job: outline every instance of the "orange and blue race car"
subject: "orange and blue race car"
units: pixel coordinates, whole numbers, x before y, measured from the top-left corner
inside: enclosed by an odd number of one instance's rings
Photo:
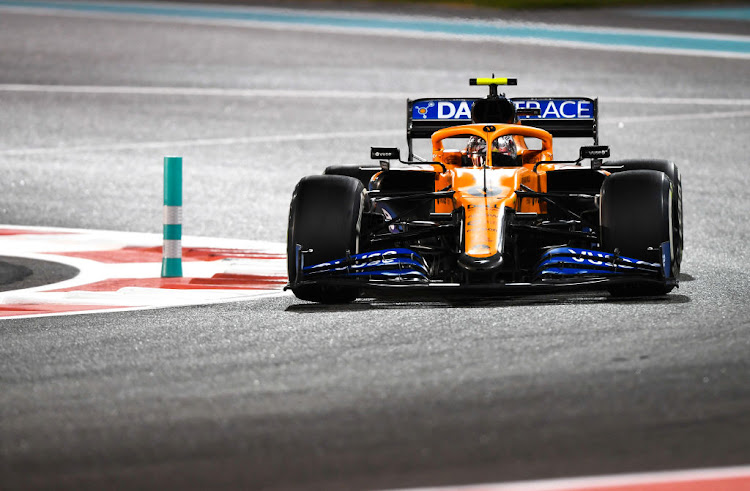
[[[329,166],[322,175],[305,176],[297,185],[291,201],[288,228],[288,286],[299,299],[325,303],[350,302],[363,295],[414,294],[442,297],[470,294],[473,298],[563,291],[578,289],[605,290],[616,296],[665,295],[677,286],[683,247],[681,180],[677,166],[670,161],[653,159],[608,160],[611,150],[598,142],[598,100],[566,97],[510,98],[498,92],[498,86],[517,85],[517,80],[494,78],[470,79],[470,85],[488,86],[490,94],[484,98],[428,98],[407,101],[407,129],[408,159],[402,160],[399,148],[371,147],[371,158],[380,162],[375,165]],[[553,138],[593,138],[593,144],[581,146],[576,160],[554,160]],[[421,139],[430,139],[431,159],[415,156],[414,144]]]

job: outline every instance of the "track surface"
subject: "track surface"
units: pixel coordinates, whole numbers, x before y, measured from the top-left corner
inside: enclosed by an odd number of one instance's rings
[[[747,60],[616,52],[470,41],[407,38],[128,19],[0,12],[0,85],[17,84],[269,90],[263,94],[154,94],[0,90],[0,166],[3,170],[0,223],[159,232],[161,221],[161,157],[172,154],[185,157],[185,234],[283,241],[289,197],[297,179],[332,164],[366,162],[369,146],[403,145],[404,95],[484,95],[466,85],[466,78],[496,73],[520,78],[512,94],[601,96],[602,138],[616,157],[658,157],[676,160],[683,174],[686,246],[682,287],[665,299],[613,301],[604,296],[550,296],[456,305],[362,300],[344,307],[321,307],[286,297],[220,305],[0,322],[0,488],[83,487],[191,488],[346,489],[466,483],[744,464],[750,463],[750,283],[747,279],[750,129],[750,64]],[[714,20],[715,32],[748,33],[748,23]],[[580,12],[581,24],[618,23],[614,15]],[[705,30],[700,20],[666,20],[682,29]],[[378,92],[364,97],[331,97],[338,91]],[[329,91],[320,96],[285,91]]]

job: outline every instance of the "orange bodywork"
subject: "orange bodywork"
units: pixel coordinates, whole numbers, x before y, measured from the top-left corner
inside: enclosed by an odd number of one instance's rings
[[[522,185],[534,191],[546,192],[546,170],[554,169],[554,164],[541,164],[553,158],[551,133],[537,128],[508,124],[486,125],[473,124],[446,128],[435,132],[432,137],[433,161],[442,163],[446,169],[439,168],[434,190],[454,190],[452,198],[437,199],[435,203],[435,213],[450,213],[455,209],[463,208],[465,212],[463,237],[465,254],[475,258],[487,258],[502,252],[501,216],[508,208],[517,212],[546,213],[546,205],[535,198],[517,198],[516,192]],[[492,144],[487,143],[487,154],[482,165],[462,166],[462,151],[448,151],[443,148],[443,139],[455,137],[474,136],[483,138],[487,142],[493,142],[496,138],[512,134],[517,146],[521,165],[509,167],[494,167],[492,161]],[[526,147],[525,138],[535,138],[541,140],[541,149],[531,150]]]

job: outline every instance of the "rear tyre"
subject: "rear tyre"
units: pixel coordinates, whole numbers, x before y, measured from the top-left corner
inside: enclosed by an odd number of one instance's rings
[[[666,173],[654,170],[634,170],[613,174],[607,177],[602,185],[600,213],[601,233],[601,245],[604,250],[611,252],[618,250],[620,255],[651,262],[660,262],[660,244],[667,241],[674,245],[673,233],[674,229],[672,204],[673,200],[673,185]],[[626,285],[614,285],[609,288],[610,293],[615,296],[665,295],[674,287],[666,284],[634,283]],[[674,268],[675,253],[673,249],[672,254]]]
[[[345,303],[353,301],[360,293],[358,288],[347,286],[331,286],[315,284],[294,285],[297,277],[296,244],[301,245],[303,250],[313,250],[304,255],[304,264],[308,266],[346,257],[347,252],[354,254],[359,252],[360,229],[365,198],[362,183],[354,177],[331,175],[316,175],[303,178],[296,186],[290,206],[287,240],[288,273],[293,292],[300,299],[323,303]]]

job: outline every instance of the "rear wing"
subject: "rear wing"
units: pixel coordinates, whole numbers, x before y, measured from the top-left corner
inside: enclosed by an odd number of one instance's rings
[[[520,113],[524,110],[539,110],[539,115],[529,115],[519,114],[519,124],[540,128],[549,132],[556,137],[588,137],[593,138],[594,145],[598,145],[598,99],[576,97],[570,98],[560,97],[523,98],[510,98]],[[409,152],[409,160],[413,160],[412,139],[430,138],[433,133],[442,128],[471,123],[471,109],[476,98],[425,98],[407,101],[407,140]]]

